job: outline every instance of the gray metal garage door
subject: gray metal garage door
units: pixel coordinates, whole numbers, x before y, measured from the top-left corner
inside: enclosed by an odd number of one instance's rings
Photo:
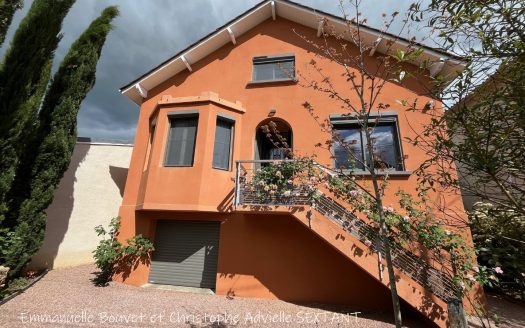
[[[155,243],[155,250],[153,254],[149,278],[150,283],[215,289],[220,226],[220,222],[159,220],[157,224]]]

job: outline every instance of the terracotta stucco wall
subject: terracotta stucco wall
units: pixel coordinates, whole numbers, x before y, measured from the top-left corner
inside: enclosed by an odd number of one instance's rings
[[[69,168],[65,173],[55,194],[53,202],[47,210],[48,217],[44,242],[38,253],[34,255],[29,267],[37,269],[46,268],[57,268],[84,264],[93,262],[92,252],[100,239],[94,231],[94,227],[101,224],[107,227],[111,218],[118,215],[118,209],[121,202],[132,149],[131,145],[121,145],[86,143],[77,143]]]
[[[151,208],[176,209],[185,203],[175,196],[183,189],[192,192],[201,205],[208,204],[208,210],[215,210],[218,195],[227,195],[233,188],[234,171],[218,173],[211,168],[215,122],[212,114],[221,110],[229,113],[229,108],[207,104],[193,104],[157,106],[162,96],[183,97],[200,95],[204,92],[212,92],[229,101],[240,101],[247,112],[239,116],[235,134],[234,159],[254,159],[255,132],[260,122],[267,118],[270,109],[276,109],[276,117],[289,123],[293,131],[293,147],[295,152],[304,155],[316,153],[321,164],[333,165],[330,153],[314,146],[317,142],[322,144],[331,137],[322,131],[302,105],[306,101],[315,106],[317,115],[323,120],[331,114],[345,113],[340,104],[326,95],[301,86],[308,78],[319,79],[308,67],[310,60],[315,59],[321,67],[333,77],[335,85],[340,85],[341,93],[347,95],[351,101],[357,102],[356,96],[348,90],[348,85],[340,75],[342,71],[340,66],[328,60],[314,56],[313,50],[299,35],[315,40],[317,32],[282,19],[275,21],[268,20],[240,37],[236,46],[226,45],[207,57],[192,65],[193,72],[182,72],[147,93],[150,97],[142,104],[126,193],[124,197],[123,206],[135,206],[142,203],[144,196]],[[429,115],[418,112],[406,112],[396,101],[404,99],[410,102],[417,98],[422,105],[429,100],[427,85],[410,77],[403,86],[388,82],[378,101],[390,104],[389,112],[397,112],[401,137],[406,170],[415,170],[426,157],[426,152],[406,142],[405,137],[414,137],[430,119]],[[167,111],[188,110],[200,110],[195,162],[192,168],[177,168],[163,167],[168,125]],[[306,79],[299,78],[299,83],[248,85],[252,74],[252,60],[253,56],[282,54],[295,53],[297,69]],[[435,201],[444,202],[456,213],[464,211],[459,192],[454,195],[432,195]],[[414,193],[417,177],[412,175],[407,177],[392,178],[391,190],[403,189]],[[150,134],[150,127],[152,119],[156,119],[156,128],[148,164],[145,168]],[[390,192],[387,196],[386,203],[395,206],[395,200]],[[209,189],[201,193],[201,186],[213,184],[213,190]],[[368,65],[374,66],[374,57],[369,57]],[[147,176],[143,174],[143,169],[147,170]],[[194,200],[188,205],[196,205]],[[222,180],[216,183],[215,178]]]

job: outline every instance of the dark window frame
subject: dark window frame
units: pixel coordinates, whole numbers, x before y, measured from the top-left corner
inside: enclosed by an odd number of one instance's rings
[[[296,78],[296,65],[295,54],[285,54],[266,56],[261,56],[253,57],[252,62],[252,81],[250,82],[257,83],[271,82],[288,81],[294,81]],[[285,62],[291,62],[293,67],[293,76],[291,77],[288,76],[284,77],[276,78],[275,75],[276,69],[273,70],[273,78],[269,79],[257,79],[257,70],[256,68],[258,65],[283,63]],[[278,66],[277,69],[281,69]]]
[[[378,114],[371,114],[368,121],[369,126],[393,126],[393,134],[394,152],[397,159],[395,168],[391,169],[377,169],[378,172],[405,173],[411,173],[406,170],[405,159],[403,151],[401,135],[400,133],[397,113],[393,112]],[[330,115],[330,120],[334,130],[337,130],[347,128],[351,128],[360,130],[360,135],[361,151],[363,155],[364,164],[367,164],[364,132],[362,126],[356,118],[350,115]],[[369,173],[366,168],[361,169],[356,167],[353,171],[359,173]],[[333,164],[334,168],[339,169],[336,165],[336,158],[333,158]],[[346,169],[342,171],[352,171],[351,167]],[[334,137],[334,142],[337,142]]]
[[[212,162],[212,168],[214,169],[226,171],[231,171],[232,169],[233,148],[235,132],[235,119],[229,116],[222,114],[218,114],[216,118],[216,129],[214,139]],[[214,165],[215,159],[215,146],[217,135],[217,127],[220,122],[228,123],[231,127],[230,137],[229,150],[228,163],[227,168],[216,166]]]
[[[166,142],[164,156],[163,166],[172,168],[183,167],[194,167],[197,140],[199,121],[199,112],[195,110],[190,110],[186,111],[168,112],[168,129]],[[169,164],[168,161],[171,144],[172,122],[174,120],[187,120],[192,119],[196,120],[195,134],[194,137],[193,151],[191,160],[191,164],[187,165],[179,165]]]

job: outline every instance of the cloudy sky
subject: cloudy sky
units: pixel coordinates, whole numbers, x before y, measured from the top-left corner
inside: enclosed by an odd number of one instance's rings
[[[121,87],[238,15],[256,5],[261,0],[77,0],[63,23],[63,38],[56,52],[54,67],[56,68],[72,43],[101,11],[109,5],[119,5],[120,15],[114,22],[115,27],[107,39],[97,69],[97,80],[96,84],[83,103],[78,117],[79,136],[125,141],[132,142],[134,137],[139,107],[117,91]],[[381,28],[381,13],[405,12],[412,1],[400,0],[362,0],[362,11],[369,20],[369,25]],[[340,15],[339,0],[296,0],[296,2],[338,15]],[[31,5],[32,0],[25,0],[24,8],[16,13],[5,43],[0,49],[0,57],[4,53],[16,27]],[[400,22],[390,30],[395,33],[401,24]]]

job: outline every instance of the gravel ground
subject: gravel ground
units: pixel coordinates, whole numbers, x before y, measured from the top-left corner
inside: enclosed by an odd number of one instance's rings
[[[489,308],[491,315],[497,315],[497,324],[493,320],[493,327],[504,328],[525,328],[525,304],[514,301],[511,301],[503,297],[498,295],[486,294],[487,304]],[[482,328],[477,319],[473,318],[470,323],[470,328]]]
[[[4,304],[0,306],[0,327],[92,327],[96,326],[113,327],[236,327],[359,327],[367,328],[384,327],[393,327],[389,313],[363,313],[358,315],[346,314],[333,307],[313,306],[302,306],[282,301],[241,298],[228,299],[222,296],[187,293],[164,290],[140,288],[113,282],[109,287],[95,287],[90,281],[95,270],[94,266],[90,265],[51,271],[26,291]],[[409,327],[426,327],[414,319],[405,318],[404,323]]]

